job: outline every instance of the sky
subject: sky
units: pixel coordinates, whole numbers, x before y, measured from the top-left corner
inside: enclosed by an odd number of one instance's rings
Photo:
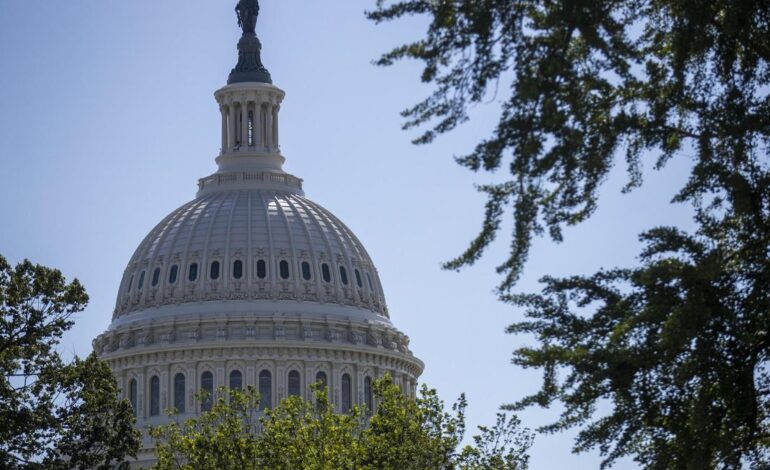
[[[214,172],[220,137],[220,116],[212,93],[224,84],[236,60],[237,29],[232,0],[66,0],[0,0],[0,253],[13,263],[26,259],[62,270],[68,278],[77,277],[86,286],[91,301],[61,345],[68,354],[88,355],[92,339],[108,327],[124,267],[143,237],[169,212],[195,197],[197,179]],[[380,272],[393,324],[411,337],[411,349],[427,366],[420,380],[435,388],[449,404],[463,392],[468,396],[468,429],[493,422],[498,408],[539,389],[540,372],[520,369],[509,362],[515,347],[535,344],[531,338],[506,335],[504,327],[522,318],[522,312],[497,301],[494,290],[500,280],[494,269],[507,255],[512,221],[507,220],[496,243],[476,265],[459,273],[442,271],[439,264],[461,253],[480,228],[485,200],[473,185],[502,179],[505,175],[474,174],[454,163],[452,156],[468,153],[494,126],[500,110],[500,95],[472,109],[470,122],[426,147],[409,143],[418,134],[402,131],[399,112],[427,95],[432,88],[419,82],[420,64],[405,62],[389,68],[374,67],[372,61],[391,47],[423,35],[426,19],[410,19],[377,26],[365,19],[364,10],[374,8],[375,0],[262,0],[258,31],[263,44],[263,60],[277,85],[288,93],[281,109],[281,141],[286,171],[304,179],[306,195],[337,214],[362,240]],[[662,172],[645,169],[645,186],[627,195],[620,192],[627,180],[621,160],[602,188],[599,209],[587,223],[565,230],[565,242],[537,239],[517,291],[536,292],[540,276],[589,274],[603,267],[633,266],[639,252],[638,233],[657,225],[691,226],[689,209],[669,203],[686,178],[690,163],[686,156],[672,161]],[[532,452],[531,469],[599,468],[598,452],[575,455],[571,452],[574,431],[553,435],[537,435]],[[559,407],[547,410],[534,408],[519,414],[526,427],[534,428],[554,421]],[[637,468],[625,459],[615,469]]]

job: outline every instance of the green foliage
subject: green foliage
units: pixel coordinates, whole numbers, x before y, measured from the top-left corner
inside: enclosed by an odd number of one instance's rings
[[[558,422],[542,430],[552,432],[578,425],[583,426],[575,445],[578,451],[598,446],[607,457],[605,466],[622,456],[634,456],[639,465],[650,469],[770,468],[770,442],[768,438],[770,419],[768,353],[770,349],[770,316],[767,309],[770,273],[765,265],[761,285],[751,278],[758,274],[744,262],[729,240],[718,242],[702,236],[690,236],[673,229],[656,229],[643,235],[647,247],[642,256],[642,266],[635,269],[603,271],[592,276],[563,279],[546,278],[544,292],[539,295],[511,295],[507,300],[526,309],[528,319],[511,326],[509,332],[535,334],[541,347],[517,349],[513,360],[518,365],[545,369],[542,390],[510,407],[515,410],[535,403],[544,407],[559,399],[565,408]],[[603,403],[611,403],[611,411],[597,415],[595,409]]]
[[[724,207],[755,218],[753,224],[767,223],[767,146],[770,135],[770,67],[770,6],[767,2],[724,0],[579,0],[575,1],[509,0],[377,0],[377,9],[367,15],[377,23],[412,15],[426,15],[430,22],[426,36],[382,55],[377,64],[390,65],[401,59],[415,59],[425,64],[421,80],[435,85],[433,95],[404,112],[406,129],[431,125],[415,142],[425,144],[468,120],[468,109],[504,88],[502,110],[497,128],[468,155],[457,157],[458,163],[474,171],[495,171],[506,165],[512,175],[509,181],[478,187],[488,198],[482,230],[464,253],[444,266],[454,270],[474,263],[495,238],[509,205],[515,221],[510,256],[497,269],[504,277],[500,289],[505,293],[516,283],[527,257],[532,238],[548,232],[552,240],[561,241],[563,228],[583,221],[595,211],[599,189],[615,161],[617,151],[624,150],[629,178],[627,190],[641,184],[643,160],[658,154],[653,166],[660,168],[675,155],[695,157],[690,178],[675,199],[703,206],[710,216],[722,218]]]
[[[75,358],[72,363],[64,363],[56,348],[64,332],[72,326],[72,315],[83,310],[89,298],[77,280],[68,284],[60,272],[25,261],[13,268],[0,255],[0,468],[114,468],[128,456],[133,456],[139,445],[139,436],[133,428],[134,421],[130,405],[118,399],[118,389],[110,369],[93,354],[84,359]]]
[[[473,171],[493,172],[507,164],[511,175],[508,181],[479,187],[488,197],[482,230],[464,253],[444,266],[454,270],[474,263],[495,238],[505,213],[512,209],[515,222],[510,255],[497,269],[504,277],[499,289],[502,299],[526,310],[527,319],[510,326],[509,332],[535,336],[539,346],[516,350],[513,362],[545,371],[541,391],[515,404],[512,409],[560,402],[566,408],[558,422],[542,430],[554,432],[575,426],[580,428],[575,451],[598,447],[609,465],[621,456],[633,456],[644,468],[769,468],[770,396],[768,357],[770,350],[770,167],[770,3],[756,1],[610,0],[379,0],[369,19],[379,22],[420,14],[429,17],[427,36],[383,55],[378,63],[386,66],[402,59],[417,59],[425,64],[422,80],[436,85],[432,96],[404,112],[407,128],[432,125],[415,143],[427,143],[468,119],[468,109],[507,84],[498,127],[469,154],[456,160]],[[602,271],[590,277],[544,278],[541,295],[510,295],[526,261],[532,238],[546,233],[559,242],[564,227],[582,222],[596,209],[598,192],[619,155],[624,153],[629,179],[626,190],[639,186],[646,158],[659,170],[674,156],[692,160],[690,177],[672,202],[692,204],[698,231],[689,235],[670,227],[654,228],[641,236],[646,245],[637,268]]]
[[[258,414],[259,396],[252,387],[244,391],[220,389],[214,408],[198,418],[151,429],[150,434],[156,441],[159,470],[184,469],[286,469],[329,470],[345,469],[368,470],[480,469],[525,470],[528,462],[527,450],[531,445],[532,435],[521,428],[517,418],[500,417],[497,425],[491,429],[482,428],[482,435],[474,438],[476,446],[468,446],[458,453],[457,448],[463,436],[465,401],[463,397],[454,405],[452,414],[445,412],[436,392],[424,387],[416,400],[408,398],[387,377],[374,383],[373,388],[377,406],[372,414],[356,406],[347,414],[334,413],[327,391],[318,384],[314,386],[315,398],[311,402],[295,396],[285,399],[274,409]]]

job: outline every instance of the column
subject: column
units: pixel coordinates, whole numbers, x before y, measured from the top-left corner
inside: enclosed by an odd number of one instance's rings
[[[275,105],[273,113],[273,143],[275,148],[278,149],[280,145],[279,140],[278,114],[280,109],[280,105]]]
[[[273,138],[273,104],[267,104],[266,115],[266,127],[265,146],[268,147],[268,151],[271,151],[274,145]]]
[[[230,152],[234,149],[236,140],[236,121],[235,104],[231,101],[229,104],[229,113],[228,132],[229,136],[228,141],[228,152]]]
[[[244,149],[248,147],[248,101],[244,100],[241,104],[241,140],[240,138],[241,146]]]
[[[227,120],[228,118],[227,113],[227,108],[224,104],[220,106],[222,121],[222,129],[221,138],[222,142],[221,147],[221,153],[225,153],[227,150],[227,144],[228,140],[227,131]]]

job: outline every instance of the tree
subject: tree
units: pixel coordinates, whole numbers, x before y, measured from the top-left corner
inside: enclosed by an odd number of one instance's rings
[[[373,389],[378,405],[372,413],[355,406],[349,413],[335,413],[328,397],[328,392],[319,385],[315,385],[315,399],[311,401],[296,397],[286,398],[274,409],[258,414],[259,396],[252,387],[244,391],[220,389],[212,410],[183,423],[173,423],[152,429],[151,434],[156,440],[157,470],[205,468],[237,469],[258,468],[301,468],[311,470],[361,469],[365,470],[410,469],[525,470],[528,463],[527,451],[532,441],[531,433],[521,428],[517,418],[501,415],[495,428],[482,428],[482,435],[474,438],[476,446],[469,445],[457,452],[464,430],[465,399],[461,398],[453,408],[453,413],[445,412],[436,392],[424,387],[416,400],[404,396],[396,385],[387,378],[374,382]]]
[[[118,399],[118,388],[110,369],[93,354],[84,359],[77,358],[66,364],[56,349],[62,336],[73,324],[72,315],[83,310],[88,300],[85,290],[77,280],[67,283],[59,271],[24,261],[13,268],[0,255],[0,424],[0,468],[116,468],[129,456],[134,456],[139,444],[138,433],[133,429],[134,419],[129,403]]]
[[[483,102],[506,81],[508,94],[496,130],[468,155],[456,157],[458,163],[474,171],[497,171],[507,159],[511,180],[478,188],[488,195],[483,228],[464,253],[444,266],[452,270],[474,263],[495,238],[508,203],[513,209],[515,228],[510,257],[497,268],[505,276],[500,288],[505,291],[515,283],[527,258],[532,237],[547,231],[556,242],[562,239],[562,227],[582,222],[595,211],[598,191],[614,163],[618,150],[624,150],[629,175],[628,190],[640,184],[643,157],[659,153],[655,168],[662,168],[672,156],[696,153],[691,178],[675,200],[692,202],[716,218],[729,218],[733,211],[746,218],[747,229],[762,228],[757,237],[767,236],[767,144],[770,137],[770,104],[767,87],[770,82],[770,5],[763,1],[603,0],[569,1],[514,0],[377,0],[378,8],[367,16],[378,23],[411,15],[428,15],[431,24],[425,37],[384,54],[376,63],[387,66],[402,58],[424,61],[423,82],[437,84],[432,96],[403,112],[406,129],[433,123],[414,143],[423,144],[467,121],[469,106]]]
[[[515,364],[544,369],[541,391],[512,405],[512,409],[561,401],[566,409],[560,420],[544,431],[581,427],[575,451],[598,447],[609,465],[620,456],[631,455],[646,468],[732,468],[744,465],[768,465],[768,377],[770,286],[770,93],[770,4],[764,1],[538,0],[380,0],[368,17],[378,23],[412,15],[426,15],[430,21],[426,37],[388,51],[377,63],[388,66],[402,59],[416,59],[426,64],[421,79],[436,86],[429,98],[404,112],[406,129],[431,125],[414,143],[425,144],[467,120],[469,106],[483,102],[503,84],[505,94],[498,126],[468,154],[455,160],[473,171],[496,171],[505,163],[512,174],[507,182],[479,186],[488,196],[482,229],[464,253],[444,266],[456,270],[476,262],[496,237],[509,206],[515,222],[510,254],[499,266],[501,299],[525,310],[527,319],[510,326],[509,332],[535,335],[539,346],[515,351]],[[602,271],[594,275],[564,279],[546,277],[541,295],[510,294],[525,264],[533,236],[547,235],[560,242],[563,228],[586,220],[597,208],[597,194],[610,169],[623,156],[629,177],[626,191],[640,185],[646,158],[659,170],[672,158],[692,158],[691,174],[672,202],[692,204],[697,229],[690,235],[672,227],[655,227],[640,236],[646,245],[637,268]],[[608,414],[597,414],[597,404],[610,402]]]

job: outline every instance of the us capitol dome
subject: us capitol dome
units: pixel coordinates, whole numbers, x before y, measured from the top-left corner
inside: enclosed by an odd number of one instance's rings
[[[302,179],[285,172],[279,142],[279,111],[285,93],[274,84],[260,57],[261,46],[254,31],[259,7],[256,0],[241,0],[236,8],[243,33],[238,45],[239,59],[226,85],[214,93],[221,115],[221,148],[215,173],[199,180],[196,198],[173,211],[150,231],[135,251],[124,272],[110,328],[93,341],[95,350],[111,367],[124,394],[134,408],[139,428],[163,424],[172,419],[165,411],[175,408],[178,420],[194,417],[211,406],[211,402],[196,399],[199,391],[253,386],[261,393],[261,407],[272,407],[288,395],[311,397],[310,384],[325,382],[337,411],[346,412],[353,404],[373,408],[372,381],[388,372],[407,395],[413,396],[424,365],[409,349],[409,338],[392,324],[375,264],[355,234],[328,210],[305,196]],[[152,443],[146,439],[140,460],[151,460]]]

